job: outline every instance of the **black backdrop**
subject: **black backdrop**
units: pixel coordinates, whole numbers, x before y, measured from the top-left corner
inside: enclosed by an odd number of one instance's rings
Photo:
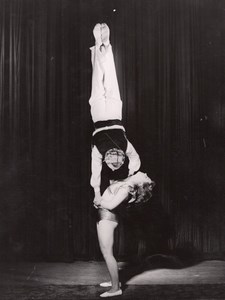
[[[91,69],[89,48],[93,45],[92,29],[96,22],[107,22],[111,29],[111,37],[123,103],[123,118],[128,136],[140,154],[144,168],[157,184],[152,202],[143,214],[130,213],[127,222],[123,221],[117,234],[115,250],[120,258],[131,254],[146,255],[152,253],[185,253],[210,257],[225,257],[225,223],[224,219],[225,199],[224,173],[225,169],[224,144],[225,35],[225,0],[114,0],[0,0],[0,209],[0,226],[1,260],[14,259],[71,261],[75,259],[100,259],[95,227],[95,214],[92,206],[93,192],[89,185],[90,171],[90,150],[92,127],[88,101],[91,87]]]

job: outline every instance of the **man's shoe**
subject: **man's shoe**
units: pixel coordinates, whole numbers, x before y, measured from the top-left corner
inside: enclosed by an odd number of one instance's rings
[[[102,45],[101,34],[101,24],[97,23],[99,24],[96,24],[93,30],[93,34],[95,39],[95,44],[100,47],[101,43]]]
[[[101,25],[101,41],[103,45],[104,43],[104,46],[108,46],[110,43],[109,39],[110,35],[110,31],[108,26],[106,26],[108,25],[104,23],[102,24]]]

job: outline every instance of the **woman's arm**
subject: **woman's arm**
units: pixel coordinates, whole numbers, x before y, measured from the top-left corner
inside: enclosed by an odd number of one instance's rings
[[[119,205],[125,200],[126,200],[129,195],[129,191],[130,189],[128,185],[125,185],[119,188],[117,193],[111,197],[109,198],[111,199],[105,199],[108,197],[104,197],[104,195],[103,193],[102,199],[100,203],[100,206],[109,210],[113,210],[114,209]]]

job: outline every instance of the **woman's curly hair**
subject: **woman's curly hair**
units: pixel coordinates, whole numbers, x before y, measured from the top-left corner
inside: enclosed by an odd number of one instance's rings
[[[135,185],[133,189],[132,198],[134,200],[130,200],[129,203],[129,204],[133,205],[134,204],[142,204],[148,202],[152,196],[152,191],[155,185],[155,182],[153,181],[150,183],[145,183],[142,185]]]

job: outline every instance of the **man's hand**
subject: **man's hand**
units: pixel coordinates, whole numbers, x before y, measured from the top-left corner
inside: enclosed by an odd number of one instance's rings
[[[101,204],[102,198],[100,194],[99,192],[99,194],[95,194],[95,197],[93,201],[93,204],[95,208],[99,208]]]

